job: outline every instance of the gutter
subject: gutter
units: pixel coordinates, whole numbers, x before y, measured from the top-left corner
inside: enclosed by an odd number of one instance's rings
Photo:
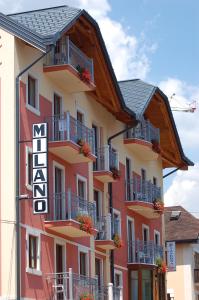
[[[52,49],[52,46],[48,51],[44,53],[19,73],[16,78],[16,174],[15,172],[16,180],[16,286],[17,300],[21,300],[21,244],[20,225],[20,90],[19,92],[20,86],[20,77],[26,72],[34,65],[46,56]]]

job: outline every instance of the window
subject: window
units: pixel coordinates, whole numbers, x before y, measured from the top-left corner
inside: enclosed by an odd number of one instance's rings
[[[26,187],[30,190],[32,190],[33,175],[32,164],[32,149],[28,147],[26,147]]]
[[[37,113],[38,114],[39,109],[39,105],[38,88],[38,80],[29,75],[28,76],[28,80],[27,97],[27,107],[32,111]]]
[[[121,236],[121,223],[120,212],[115,210],[114,208],[113,213],[113,234],[117,234]]]
[[[156,246],[159,246],[160,244],[160,233],[159,232],[155,230],[154,233],[154,241]]]
[[[155,177],[153,177],[153,185],[156,186],[157,186],[157,178]]]
[[[103,261],[101,259],[95,258],[95,272],[97,273],[95,273],[98,279],[98,285],[99,289],[102,287],[103,283],[103,267],[102,269]]]
[[[122,287],[122,272],[118,270],[115,270],[114,277],[115,287]]]
[[[40,233],[35,229],[27,229],[26,237],[27,249],[27,263],[26,272],[31,273],[37,275],[42,275],[40,268]]]
[[[84,124],[84,114],[82,112],[78,111],[77,112],[77,135],[78,139],[80,139],[85,140],[86,136],[85,135],[83,124]]]
[[[96,190],[94,190],[94,201],[96,205],[96,217],[99,218],[100,218],[100,217],[102,214],[101,199],[101,192],[100,192]]]
[[[80,252],[79,255],[79,261],[80,261],[79,265],[80,275],[86,276],[87,274],[87,254],[84,252]]]
[[[85,200],[87,200],[87,182],[86,178],[83,177],[79,175],[77,175],[77,196],[82,199]]]
[[[37,269],[37,260],[38,244],[38,237],[31,235],[29,235],[29,268],[33,269]]]
[[[143,225],[142,228],[143,236],[143,240],[144,242],[148,242],[149,240],[149,227],[145,225]]]

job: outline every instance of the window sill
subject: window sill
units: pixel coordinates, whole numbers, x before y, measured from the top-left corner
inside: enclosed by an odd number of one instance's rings
[[[40,270],[28,268],[26,268],[26,272],[33,275],[42,276],[42,271]]]
[[[26,108],[35,114],[39,116],[40,116],[40,112],[39,109],[32,106],[27,103],[26,104]]]

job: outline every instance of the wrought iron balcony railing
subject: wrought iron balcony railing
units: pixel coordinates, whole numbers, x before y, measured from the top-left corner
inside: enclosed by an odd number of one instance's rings
[[[87,127],[79,121],[72,117],[69,112],[67,112],[61,115],[56,115],[49,117],[45,118],[48,124],[49,138],[50,141],[71,141],[77,144],[82,141],[88,144],[93,154],[94,152],[94,130]]]
[[[80,275],[72,272],[72,269],[69,269],[69,272],[59,273],[55,273],[47,274],[46,277],[51,297],[50,299],[66,299],[71,300],[80,299],[84,295],[88,294],[92,296],[93,296],[94,299],[98,299],[99,288],[98,285],[98,279]]]
[[[149,179],[149,181],[145,180],[144,182],[141,178],[142,177],[134,176],[133,177],[131,180],[127,181],[126,182],[126,200],[129,201],[141,201],[151,203],[156,199],[161,199],[161,188],[153,184],[152,183]]]
[[[146,242],[139,240],[135,241],[128,241],[128,262],[130,263],[134,263],[141,264],[139,263],[150,264],[156,264],[156,259],[160,258],[163,259],[163,247],[159,245],[155,245],[154,241],[150,241]]]
[[[111,240],[112,238],[112,221],[111,214],[106,215],[108,216],[104,216],[97,218],[97,227],[98,233],[96,237],[96,240]]]
[[[160,136],[159,129],[154,127],[150,122],[151,121],[145,120],[143,119],[136,127],[127,131],[125,138],[130,139],[132,138],[139,139],[149,142],[160,142]]]
[[[104,146],[97,149],[95,154],[97,158],[95,163],[94,164],[94,168],[93,166],[94,171],[110,171],[114,169],[120,170],[119,169],[119,159],[118,152],[110,148],[108,144]]]
[[[67,191],[69,192],[61,193],[55,193],[53,196],[53,201],[50,202],[49,207],[49,212],[47,215],[47,221],[63,221],[70,220],[72,219],[76,221],[78,217],[83,215],[87,216],[91,216],[93,225],[96,229],[97,225],[96,214],[96,206],[94,202],[90,202],[74,194],[69,190]]]
[[[45,64],[43,65],[47,66],[60,65],[64,65],[66,64],[72,66],[76,71],[78,67],[79,66],[85,69],[89,72],[91,77],[91,81],[94,82],[94,68],[93,61],[92,59],[87,57],[81,50],[70,41],[69,37],[65,37],[65,38],[58,42],[54,50],[53,50],[47,54]]]

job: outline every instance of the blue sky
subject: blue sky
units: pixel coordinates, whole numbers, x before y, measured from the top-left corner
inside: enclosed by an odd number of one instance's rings
[[[67,4],[68,5],[85,9],[96,19],[101,29],[116,75],[118,79],[140,78],[148,82],[158,85],[169,98],[174,92],[176,96],[172,105],[177,105],[181,107],[187,106],[187,102],[195,100],[199,103],[199,61],[198,57],[199,49],[199,0],[127,0],[123,1],[113,0],[38,0],[30,1],[20,0],[13,2],[13,0],[0,0],[0,11],[4,13],[10,13],[42,8]],[[180,204],[190,211],[199,211],[198,205],[199,185],[199,106],[194,114],[178,112],[174,114],[175,120],[185,153],[189,158],[195,162],[195,166],[191,168],[186,172],[179,172],[165,180],[165,203],[168,205]]]

